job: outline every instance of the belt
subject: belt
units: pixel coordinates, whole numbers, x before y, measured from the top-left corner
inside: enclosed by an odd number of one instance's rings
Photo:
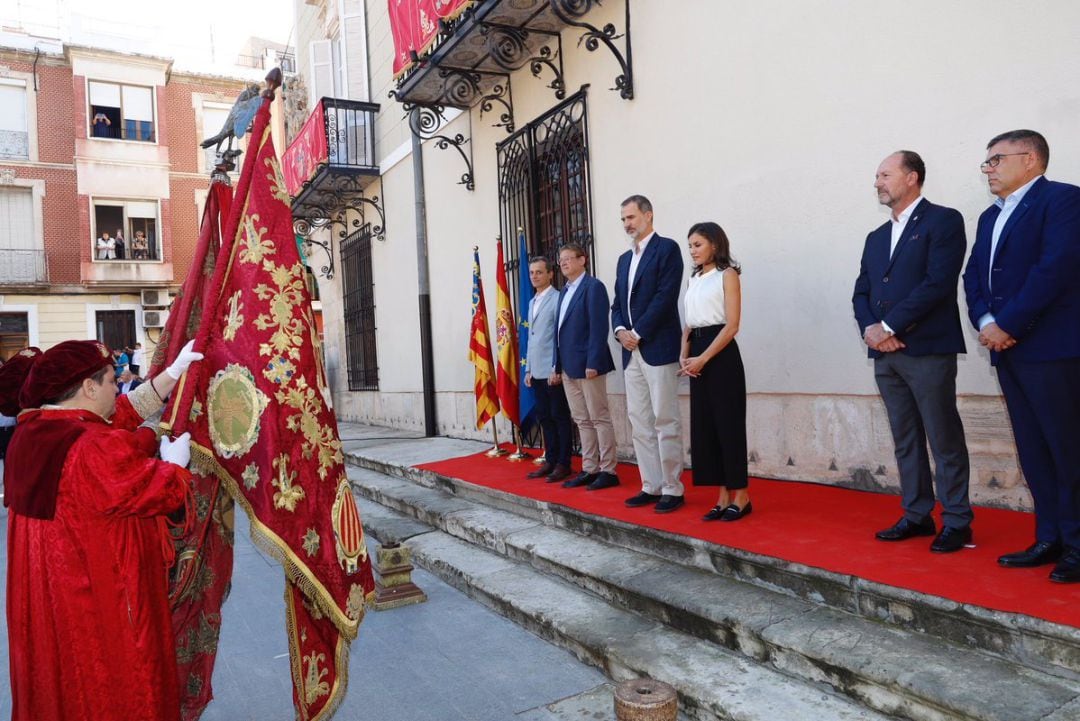
[[[703,337],[711,335],[715,336],[717,334],[724,328],[726,324],[720,324],[718,325],[714,325],[695,328],[690,328],[690,337]]]

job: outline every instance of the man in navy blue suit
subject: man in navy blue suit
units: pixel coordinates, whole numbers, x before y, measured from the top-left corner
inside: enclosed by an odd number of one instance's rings
[[[645,196],[633,195],[622,202],[621,219],[631,246],[618,260],[612,314],[612,326],[616,339],[621,343],[627,407],[642,487],[640,492],[624,502],[629,507],[652,505],[657,513],[671,512],[683,505],[684,490],[681,478],[684,462],[678,395],[678,364],[682,335],[678,304],[684,265],[679,246],[673,240],[655,234],[653,227],[653,206]]]
[[[853,296],[854,313],[874,366],[875,378],[889,417],[902,493],[903,515],[896,524],[875,534],[881,541],[899,541],[914,537],[937,535],[929,550],[941,553],[958,551],[971,541],[972,512],[969,500],[969,458],[956,400],[957,354],[966,352],[957,299],[957,285],[967,247],[963,219],[957,210],[933,204],[921,196],[926,166],[917,152],[902,150],[885,157],[877,171],[874,184],[880,203],[892,209],[890,220],[867,236]],[[938,534],[932,515],[935,504],[935,484],[942,507],[943,528]],[[936,475],[932,477],[926,447],[928,440],[935,459]]]
[[[606,375],[615,369],[608,343],[608,295],[603,283],[586,272],[588,258],[583,248],[575,243],[566,243],[559,249],[559,263],[566,282],[557,299],[553,372],[548,381],[550,385],[563,385],[571,415],[579,430],[583,472],[564,482],[562,486],[570,488],[585,486],[590,490],[598,490],[618,485],[615,436],[608,405],[606,385]]]
[[[976,241],[963,276],[970,318],[997,371],[1015,437],[1021,467],[1033,498],[1035,514],[1035,543],[1023,551],[1002,555],[997,561],[1005,567],[1032,567],[1056,562],[1049,579],[1064,583],[1080,582],[1080,280],[1080,187],[1047,180],[1044,176],[1050,155],[1046,138],[1032,130],[1014,130],[994,137],[987,145],[987,157],[980,167],[996,200],[979,218]]]

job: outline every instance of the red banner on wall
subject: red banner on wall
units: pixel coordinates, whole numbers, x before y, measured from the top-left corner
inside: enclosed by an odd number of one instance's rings
[[[422,54],[428,50],[438,34],[440,20],[448,21],[455,18],[471,4],[474,0],[388,0],[388,8],[395,51],[393,70],[395,78],[413,66],[412,53]]]
[[[320,165],[328,161],[328,152],[325,123],[325,112],[323,104],[320,100],[297,136],[285,151],[282,161],[282,169],[288,195],[295,198],[303,188],[305,182],[310,181]]]

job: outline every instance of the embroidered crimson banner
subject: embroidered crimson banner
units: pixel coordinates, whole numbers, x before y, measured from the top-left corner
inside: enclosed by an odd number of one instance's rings
[[[299,133],[283,154],[282,167],[287,192],[292,197],[296,197],[303,188],[304,184],[312,179],[319,166],[328,162],[328,151],[325,122],[325,108],[320,99]]]
[[[398,76],[413,66],[412,53],[420,55],[427,51],[438,35],[440,20],[447,21],[458,17],[474,0],[388,0],[388,8],[395,51],[393,67],[394,77]]]
[[[182,379],[169,417],[176,432],[186,429],[192,433],[192,464],[203,473],[215,475],[250,518],[252,539],[282,563],[286,584],[286,614],[296,715],[303,721],[327,720],[339,706],[347,687],[348,642],[354,639],[374,585],[363,530],[343,464],[344,460],[322,361],[322,353],[293,230],[289,198],[270,135],[268,100],[259,110],[213,274],[207,287],[195,348],[205,354]]]

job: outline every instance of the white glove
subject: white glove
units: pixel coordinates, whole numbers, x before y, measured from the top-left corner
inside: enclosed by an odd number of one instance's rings
[[[160,441],[160,456],[162,460],[186,468],[190,460],[190,433],[186,432],[172,441],[167,436],[163,436]]]
[[[192,362],[203,359],[203,354],[198,352],[193,351],[194,340],[189,340],[187,344],[183,347],[174,362],[164,370],[173,380],[178,380],[188,368]]]

